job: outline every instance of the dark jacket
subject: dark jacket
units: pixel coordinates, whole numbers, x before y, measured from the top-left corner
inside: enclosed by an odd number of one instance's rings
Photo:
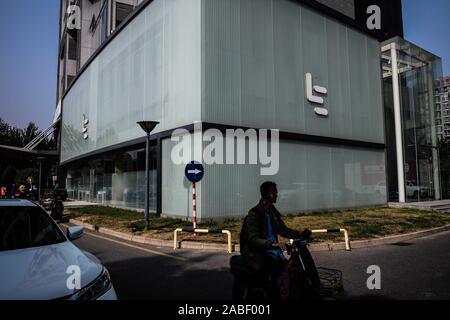
[[[244,221],[240,237],[241,254],[249,265],[256,270],[260,270],[265,256],[266,250],[272,248],[272,242],[267,239],[267,225],[262,199],[255,208],[251,209]],[[288,228],[283,221],[280,214],[276,208],[273,205],[269,210],[272,214],[272,225],[274,233],[288,239],[297,239],[301,238],[301,232],[294,230]]]

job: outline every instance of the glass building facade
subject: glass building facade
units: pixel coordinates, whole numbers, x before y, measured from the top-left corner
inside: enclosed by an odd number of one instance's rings
[[[398,104],[393,103],[393,83],[389,71],[389,57],[384,64],[384,82],[381,77],[380,60],[386,53],[381,53],[379,40],[372,35],[303,4],[285,0],[262,1],[248,0],[153,0],[140,7],[126,25],[94,55],[63,98],[61,163],[67,172],[66,186],[72,198],[110,205],[142,209],[144,205],[144,134],[135,122],[145,120],[161,122],[152,135],[151,206],[157,213],[184,218],[190,218],[192,203],[191,186],[184,177],[184,165],[174,163],[172,132],[183,127],[194,141],[195,124],[203,124],[202,134],[209,128],[223,133],[230,128],[278,129],[280,133],[279,171],[273,176],[260,175],[262,165],[246,165],[205,164],[206,175],[197,188],[197,212],[199,219],[216,219],[242,216],[259,201],[259,185],[268,179],[278,183],[280,194],[278,206],[283,214],[382,205],[398,193],[396,162],[396,125],[392,117],[395,105],[402,104],[402,155],[405,159],[404,184],[410,200],[432,199],[440,195],[436,166],[437,152],[431,112],[429,78],[435,76],[434,62],[420,67],[424,57],[414,51],[399,50],[400,58],[410,69],[401,68],[399,84],[402,90]],[[318,106],[305,93],[309,79],[318,87],[324,88],[321,108],[327,110],[328,116],[322,116],[315,111]],[[193,149],[207,147],[194,144]],[[383,113],[383,85],[385,109]]]
[[[400,38],[396,38],[382,43],[385,49],[382,56],[384,75],[385,120],[387,136],[387,162],[394,165],[388,166],[388,178],[389,200],[394,201],[399,201],[399,188],[402,188],[396,164],[400,151],[404,163],[402,171],[405,197],[405,202],[416,202],[442,199],[440,163],[436,115],[436,106],[434,98],[434,86],[435,80],[442,76],[442,66],[440,58]],[[400,116],[401,148],[398,149],[396,138],[395,105],[392,62],[397,59],[398,67],[398,84]],[[396,57],[393,56],[390,45],[396,47]]]
[[[86,201],[106,205],[140,209],[144,208],[145,198],[145,148],[131,151],[117,151],[105,154],[94,159],[85,159],[77,162],[68,168],[66,181],[66,188],[71,199]],[[150,198],[150,210],[156,211],[157,196],[156,183],[156,155],[155,146],[150,149],[150,179],[151,183]]]

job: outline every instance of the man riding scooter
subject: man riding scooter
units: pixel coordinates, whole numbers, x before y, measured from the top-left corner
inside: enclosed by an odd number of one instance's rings
[[[282,252],[286,250],[286,246],[278,241],[278,235],[288,239],[299,239],[303,238],[308,239],[311,237],[311,231],[307,229],[301,232],[288,228],[282,219],[280,214],[274,205],[277,201],[278,194],[277,185],[272,182],[266,182],[261,185],[260,190],[262,198],[259,203],[255,208],[251,209],[244,221],[242,229],[240,242],[243,261],[254,273],[260,283],[270,295],[268,298],[272,300],[278,300],[279,296],[277,282],[279,278],[286,266],[287,260]]]

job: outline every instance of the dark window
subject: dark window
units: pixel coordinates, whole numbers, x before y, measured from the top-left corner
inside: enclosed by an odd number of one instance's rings
[[[67,86],[69,87],[75,78],[75,76],[72,76],[68,75],[67,78]]]
[[[69,38],[69,46],[68,55],[68,59],[73,60],[77,60],[77,41],[73,38],[70,35]]]
[[[0,207],[0,252],[5,251],[44,246],[60,243],[67,240],[51,219],[47,213],[38,207],[12,207]]]
[[[107,10],[104,8],[102,8],[100,20],[101,30],[101,43],[102,43],[106,40],[109,35],[108,28],[108,10]],[[106,2],[105,3],[106,5]]]
[[[120,3],[116,3],[116,27],[118,27],[128,16],[134,9],[134,6],[126,4]]]
[[[343,14],[353,19],[355,19],[355,5],[354,0],[316,0],[319,2]]]

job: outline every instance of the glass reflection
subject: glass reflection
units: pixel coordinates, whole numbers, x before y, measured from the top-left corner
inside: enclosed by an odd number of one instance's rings
[[[66,186],[70,199],[120,207],[143,209],[145,204],[145,148],[131,151],[110,153],[94,160],[84,160],[70,166],[67,173]],[[150,152],[150,209],[156,211],[157,193],[156,147],[151,147]]]

